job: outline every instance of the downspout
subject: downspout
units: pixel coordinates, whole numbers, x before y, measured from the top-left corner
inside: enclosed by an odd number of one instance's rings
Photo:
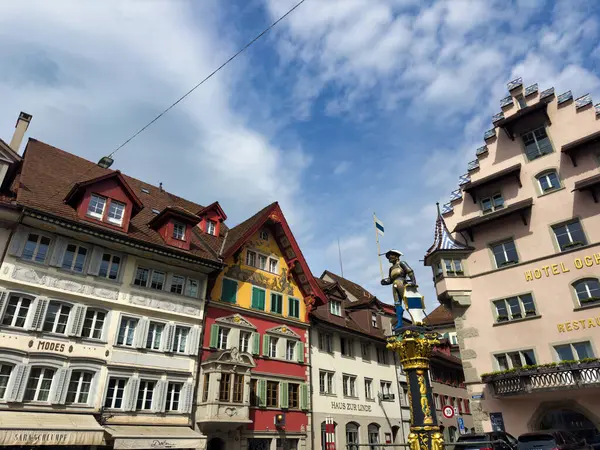
[[[0,260],[0,264],[5,261],[4,260],[7,252],[12,240],[13,236],[18,225],[22,223],[23,218],[24,214],[24,209],[21,210],[21,211],[18,219],[14,226],[11,229],[7,242],[7,244],[4,249],[2,253],[2,257]]]

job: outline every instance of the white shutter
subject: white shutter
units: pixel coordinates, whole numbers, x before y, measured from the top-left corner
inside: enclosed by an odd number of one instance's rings
[[[153,412],[165,412],[165,405],[167,386],[167,381],[159,380],[156,384],[153,398],[152,409]]]
[[[58,237],[54,244],[54,249],[51,256],[49,264],[53,266],[60,267],[62,264],[63,257],[66,247],[68,243],[67,239],[62,237]]]
[[[19,257],[21,256],[29,233],[26,229],[19,228],[13,235],[10,246],[8,250],[9,254]]]
[[[98,275],[102,258],[104,253],[104,249],[98,246],[94,246],[92,254],[88,268],[88,274],[96,276]]]
[[[199,350],[200,332],[200,328],[197,326],[193,326],[190,330],[188,338],[187,347],[187,355],[197,355]]]
[[[78,304],[74,306],[69,316],[69,319],[67,325],[67,336],[80,336],[82,332],[83,325],[87,310],[86,306]]]
[[[135,348],[144,348],[146,343],[149,322],[147,318],[143,318],[138,321],[136,328],[134,337],[135,341]]]
[[[8,303],[8,292],[3,289],[0,288],[0,319],[3,317],[6,306]]]
[[[135,378],[131,377],[127,384],[124,402],[124,411],[134,411],[136,406],[137,397],[139,388],[140,380],[139,378]]]
[[[162,343],[162,351],[167,352],[172,352],[173,348],[174,339],[175,331],[175,325],[172,323],[168,323],[165,327],[163,334],[164,337]]]
[[[31,330],[40,330],[42,327],[48,306],[49,302],[48,298],[44,297],[37,297],[33,303],[32,308],[28,313],[30,320],[29,326],[25,328]]]
[[[180,407],[179,412],[184,413],[182,414],[187,414],[191,413],[192,406],[193,402],[193,384],[188,382],[183,385],[182,388],[180,398]]]
[[[56,371],[53,379],[49,395],[50,403],[55,404],[59,404],[65,401],[71,374],[71,369],[61,368]]]
[[[32,366],[25,364],[17,364],[13,369],[8,386],[7,385],[6,395],[5,397],[7,402],[21,402],[24,394],[26,385],[29,375]]]
[[[120,262],[118,271],[117,280],[118,282],[122,282],[124,273],[125,273],[125,269],[127,260],[127,255],[121,254],[115,254],[120,258]]]

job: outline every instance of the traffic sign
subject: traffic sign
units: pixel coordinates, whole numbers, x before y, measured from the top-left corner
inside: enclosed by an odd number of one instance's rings
[[[442,412],[443,416],[447,419],[450,419],[454,417],[454,409],[452,406],[448,405],[446,405],[445,407],[444,405]]]
[[[464,420],[462,417],[458,417],[457,421],[458,421],[459,430],[460,434],[465,434],[465,431]]]

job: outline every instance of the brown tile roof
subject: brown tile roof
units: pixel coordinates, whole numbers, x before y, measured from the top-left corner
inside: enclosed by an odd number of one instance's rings
[[[277,201],[265,207],[249,218],[236,226],[230,229],[225,239],[225,246],[222,253],[224,255],[229,255],[236,251],[243,243],[248,238],[247,234],[259,223],[264,222],[277,205]]]
[[[444,306],[440,305],[430,313],[426,316],[425,323],[432,326],[437,325],[454,324],[454,320],[452,315],[450,311]]]
[[[18,182],[12,184],[16,189],[17,203],[22,206],[55,216],[93,228],[99,229],[109,234],[119,233],[88,222],[79,218],[75,209],[62,201],[76,183],[106,175],[114,171],[102,168],[92,162],[34,139],[29,139],[24,155],[24,160]],[[155,216],[153,209],[160,211],[168,207],[181,208],[188,211],[200,211],[202,206],[167,192],[159,188],[123,174],[121,174],[126,182],[143,203],[143,209],[131,219],[129,230],[126,236],[132,239],[176,253],[182,253],[218,263],[218,257],[206,247],[219,246],[219,241],[223,238],[197,233],[193,234],[190,251],[176,249],[166,245],[158,233],[147,226]]]
[[[325,270],[321,276],[322,279],[326,275],[327,275],[338,283],[345,290],[360,301],[364,301],[365,300],[369,301],[375,297],[375,296],[361,286],[349,280],[327,270]]]
[[[319,307],[312,311],[311,316],[318,321],[324,322],[330,325],[345,329],[352,332],[357,332],[367,336],[385,341],[387,338],[381,329],[370,331],[362,327],[348,314],[344,317],[337,316],[329,313],[328,305]]]

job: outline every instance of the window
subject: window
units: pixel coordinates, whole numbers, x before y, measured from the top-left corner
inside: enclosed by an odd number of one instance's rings
[[[376,313],[372,313],[371,317],[372,325],[373,328],[378,328],[377,314]]]
[[[177,353],[186,353],[186,344],[190,329],[189,327],[181,326],[176,326],[175,329],[174,338],[173,351]]]
[[[470,404],[469,399],[464,399],[464,410],[465,414],[470,414]]]
[[[434,265],[433,269],[434,271],[434,277],[437,279],[439,277],[443,276],[442,262],[436,262]]]
[[[265,309],[265,299],[266,295],[265,290],[256,287],[252,287],[252,299],[251,308],[256,309],[264,311]]]
[[[525,99],[523,96],[524,95],[518,95],[514,98],[517,100],[519,108],[520,109],[526,108],[527,106]]]
[[[166,273],[154,270],[152,272],[152,276],[150,284],[150,288],[153,289],[159,290],[163,290],[166,276]]]
[[[588,358],[594,358],[594,355],[591,344],[588,340],[583,342],[573,343],[562,345],[558,345],[554,346],[554,348],[560,361],[569,361],[580,360]]]
[[[11,295],[2,321],[2,325],[23,328],[28,314],[31,303],[31,299],[16,295]]]
[[[343,375],[343,395],[347,397],[356,397],[356,376],[347,375]]]
[[[209,389],[210,381],[210,374],[205,374],[204,377],[203,392],[202,397],[202,401],[205,402],[208,400]]]
[[[339,301],[334,300],[330,300],[330,310],[331,314],[333,314],[337,316],[341,316],[342,315],[341,310],[341,302]]]
[[[279,389],[279,382],[271,381],[267,381],[267,398],[266,407],[278,407],[279,405],[278,397]]]
[[[259,235],[261,240],[269,241],[268,240],[268,236],[269,237],[268,231],[265,230],[261,230]]]
[[[502,243],[496,244],[492,246],[492,252],[493,252],[497,268],[500,268],[507,265],[514,264],[518,263],[518,257],[514,241],[510,240]]]
[[[177,275],[172,275],[171,279],[170,292],[173,293],[178,294],[182,294],[183,292],[184,287],[185,283],[185,277],[184,277]]]
[[[117,344],[120,345],[133,347],[134,343],[134,337],[136,328],[138,323],[138,319],[124,316],[121,319],[121,321],[117,338]]]
[[[92,194],[88,206],[87,215],[102,220],[104,215],[104,211],[106,203],[106,198],[99,196],[95,194]]]
[[[581,280],[573,284],[576,294],[580,304],[589,304],[593,302],[600,301],[600,284],[598,279],[587,279]]]
[[[223,350],[227,349],[228,345],[228,337],[230,329],[229,328],[219,327],[218,332],[218,337],[217,348],[221,350]]]
[[[381,347],[378,347],[377,350],[377,360],[379,364],[387,364],[387,356],[386,349]]]
[[[343,356],[352,357],[354,356],[353,351],[353,346],[354,344],[352,340],[347,338],[340,337],[340,342],[341,352]]]
[[[539,175],[537,178],[541,192],[544,193],[552,191],[560,188],[560,182],[556,171],[552,171]]]
[[[256,266],[256,253],[252,251],[248,250],[247,249],[246,258],[246,265],[254,267]]]
[[[243,397],[244,379],[243,375],[237,374],[234,376],[233,395],[232,402],[237,403],[243,403]]]
[[[51,241],[48,237],[33,233],[29,234],[22,254],[22,258],[26,260],[32,261],[38,263],[45,263],[48,255],[48,252]]]
[[[111,199],[108,213],[107,218],[108,222],[118,226],[122,225],[124,213],[126,205],[117,201]]]
[[[370,445],[371,443],[370,450],[376,450],[380,447],[374,444],[379,444],[379,426],[375,424],[369,424],[368,427],[368,440]]]
[[[278,357],[277,356],[277,351],[278,343],[279,339],[277,338],[271,337],[269,340],[269,357],[274,358]]]
[[[333,394],[333,380],[334,374],[333,372],[319,371],[319,375],[320,393],[323,394]]]
[[[78,245],[72,244],[68,244],[66,248],[64,256],[62,261],[61,268],[75,272],[81,273],[83,272],[86,259],[87,255],[87,248]]]
[[[268,261],[268,271],[275,274],[278,274],[278,260],[274,258],[269,258]]]
[[[458,345],[457,333],[450,333],[449,336],[449,338],[451,345]],[[534,312],[535,314],[535,310],[534,308]]]
[[[104,311],[100,311],[96,309],[88,309],[85,314],[85,318],[83,322],[83,330],[80,336],[92,339],[102,339],[102,331],[104,328],[104,321],[106,318],[106,314]]]
[[[553,229],[556,239],[561,251],[570,250],[570,249],[587,245],[587,241],[583,232],[581,224],[578,219],[576,219],[568,223],[558,226],[553,227]]]
[[[358,425],[354,422],[346,423],[346,448],[349,450],[357,450],[359,449],[358,445],[359,441]]]
[[[496,309],[497,317],[497,322],[505,322],[503,321],[518,319],[530,316],[534,316],[537,314],[533,298],[531,294],[523,294],[523,295],[511,297],[510,298],[494,301],[494,305]]]
[[[331,353],[333,352],[332,336],[329,334],[323,333],[319,333],[319,349],[326,352]]]
[[[189,297],[197,298],[199,293],[199,281],[195,279],[188,278],[186,284],[186,288],[185,295]]]
[[[299,384],[293,383],[289,383],[288,386],[288,405],[289,409],[299,409],[300,407],[299,394]]]
[[[257,256],[257,267],[262,270],[266,270],[267,261],[267,257],[263,255],[259,254]]]
[[[85,371],[73,371],[69,382],[66,400],[66,404],[87,404],[88,402],[90,389],[93,377],[93,373]]]
[[[221,373],[220,377],[219,390],[219,401],[224,402],[230,402],[231,378],[231,374],[227,373]]]
[[[65,334],[67,323],[71,309],[71,306],[66,304],[54,301],[51,301],[48,306],[43,326],[43,331],[52,333]]]
[[[462,261],[458,259],[443,259],[444,262],[447,276],[460,276],[464,274],[463,266],[462,265]]]
[[[392,400],[393,398],[391,383],[392,382],[382,381],[380,383],[380,390],[382,394],[384,400]]]
[[[547,135],[545,128],[542,127],[522,135],[522,139],[525,147],[526,158],[530,161],[542,156],[553,152],[552,145]]]
[[[101,262],[99,270],[99,277],[115,280],[117,279],[121,262],[121,258],[119,256],[108,253],[104,253]]]
[[[148,410],[152,409],[152,403],[155,385],[155,381],[145,380],[141,380],[139,388],[137,398],[136,406],[136,410]]]
[[[6,391],[10,377],[13,367],[12,365],[4,364],[0,364],[0,399],[4,399]]]
[[[290,361],[294,360],[296,344],[296,341],[287,340],[286,343],[286,360]]]
[[[239,347],[238,347],[240,352],[246,352],[246,353],[250,352],[250,345],[251,333],[249,332],[244,331],[240,331],[239,336]]]
[[[365,384],[365,398],[369,400],[373,399],[372,384],[372,379],[365,378],[364,382]]]
[[[51,386],[55,370],[50,368],[33,368],[29,377],[24,397],[24,401],[37,401],[44,402],[48,401]]]
[[[298,299],[290,297],[288,297],[288,316],[294,318],[299,319],[300,313],[300,303]]]
[[[146,342],[146,348],[154,350],[160,350],[161,346],[161,340],[165,325],[161,323],[151,321],[149,324]]]
[[[271,293],[271,312],[278,314],[282,314],[283,306],[283,296],[280,294],[275,293]]]
[[[216,233],[216,224],[215,222],[211,220],[207,220],[207,224],[206,227],[207,233],[211,235],[215,235]]]
[[[529,349],[520,351],[510,352],[503,354],[495,355],[496,360],[499,370],[508,370],[514,368],[519,368],[524,366],[535,365],[536,363],[536,359],[533,350]]]
[[[186,226],[184,224],[178,223],[174,223],[173,226],[173,238],[177,240],[181,240],[184,241],[185,239]]]
[[[437,410],[441,410],[441,404],[439,394],[434,394],[434,401],[436,409]]]
[[[370,347],[368,343],[361,343],[361,351],[362,359],[365,361],[370,361]]]
[[[495,211],[504,207],[504,201],[502,196],[499,192],[493,195],[494,196],[483,198],[481,200],[481,205],[483,213],[489,213]]]
[[[169,382],[167,388],[166,398],[165,411],[169,412],[170,411],[179,411],[179,405],[182,383]]]
[[[222,287],[221,300],[230,303],[236,303],[237,291],[237,283],[236,281],[224,278],[222,283]]]
[[[124,395],[125,388],[127,383],[127,379],[123,378],[117,378],[111,377],[109,380],[104,406],[105,408],[116,409],[120,409],[122,406]]]

